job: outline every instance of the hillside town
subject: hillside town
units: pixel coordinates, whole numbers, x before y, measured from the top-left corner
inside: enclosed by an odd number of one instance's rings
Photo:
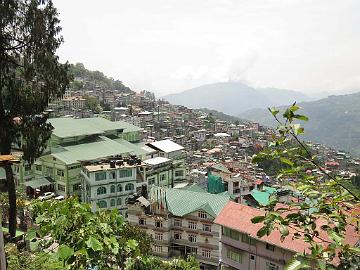
[[[153,94],[147,91],[126,93],[107,90],[95,86],[88,88],[85,80],[81,91],[68,90],[63,98],[52,102],[46,111],[53,129],[52,134],[42,155],[31,165],[23,161],[20,148],[13,147],[13,154],[17,161],[12,164],[17,189],[25,193],[28,200],[61,200],[76,195],[82,202],[90,204],[93,212],[116,208],[129,223],[137,226],[151,236],[154,241],[152,251],[154,255],[164,258],[195,256],[202,269],[257,269],[282,270],[295,254],[309,249],[308,244],[301,240],[281,239],[278,231],[266,237],[259,238],[256,233],[260,226],[251,223],[251,219],[265,213],[265,209],[274,198],[284,205],[303,199],[290,183],[296,179],[290,179],[287,185],[280,184],[274,175],[267,173],[266,169],[252,162],[252,156],[268,146],[276,135],[276,130],[248,121],[227,121],[217,118],[211,113],[172,104],[155,98]],[[318,155],[326,172],[341,175],[346,179],[354,179],[360,160],[347,154],[317,143],[310,143]],[[84,105],[89,96],[107,105],[108,109],[95,113]],[[27,220],[25,213],[19,221],[19,234],[34,225],[30,216]],[[346,242],[353,246],[359,245],[359,234],[350,229],[346,236]],[[0,168],[0,183],[4,185],[6,177],[5,171]],[[323,174],[321,170],[313,170],[308,174]],[[1,223],[6,227],[7,219],[5,214]]]

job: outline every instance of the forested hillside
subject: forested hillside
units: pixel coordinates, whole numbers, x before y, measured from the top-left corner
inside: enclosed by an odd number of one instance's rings
[[[302,107],[301,114],[307,115],[310,119],[310,121],[304,124],[306,132],[305,137],[308,139],[315,140],[334,147],[338,149],[347,151],[355,155],[360,155],[360,92],[354,94],[334,96],[330,96],[327,98],[311,102],[303,102],[298,105]],[[265,125],[274,126],[275,124],[271,114],[265,109],[256,109],[250,110],[239,115],[240,117],[261,123]]]

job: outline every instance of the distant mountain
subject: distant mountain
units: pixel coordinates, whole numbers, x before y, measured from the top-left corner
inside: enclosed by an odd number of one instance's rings
[[[247,121],[238,117],[226,114],[223,113],[216,110],[213,110],[205,108],[201,108],[196,110],[199,111],[204,112],[208,114],[212,114],[216,119],[229,122],[233,122],[234,123],[238,121],[240,123],[246,122]]]
[[[302,101],[309,100],[309,97],[302,93],[296,91],[271,88],[254,88],[239,82],[224,82],[220,83],[209,84],[187,90],[183,92],[174,94],[168,95],[163,98],[173,104],[188,106],[195,109],[202,108],[214,109],[226,113],[226,114],[237,115],[247,110],[255,108],[262,108],[273,105],[282,105],[291,103],[297,100]]]
[[[346,151],[358,156],[360,155],[360,92],[354,94],[342,95],[337,96],[333,95],[316,101],[299,103],[299,107],[303,107],[299,113],[307,115],[310,119],[308,123],[304,123],[305,131],[306,131],[305,138],[326,144],[335,148]],[[271,114],[265,109],[254,109],[241,113],[238,117],[258,122],[265,125],[272,126],[276,125]]]

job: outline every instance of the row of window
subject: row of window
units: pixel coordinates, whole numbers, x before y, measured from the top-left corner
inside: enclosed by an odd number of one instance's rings
[[[247,243],[251,245],[255,245],[255,239],[254,239],[250,237],[246,234],[243,234],[237,231],[224,227],[223,228],[223,235],[224,235],[238,241],[240,240],[245,243]]]
[[[206,249],[202,249],[202,254],[201,252],[202,257],[207,258],[211,258],[211,250]],[[153,248],[154,252],[161,253],[162,253],[164,249],[163,250],[163,246],[159,245],[153,245]],[[197,248],[190,248],[188,253],[197,254]]]
[[[117,184],[117,186],[113,185],[110,186],[110,193],[121,192],[123,191],[122,185],[121,184]],[[102,186],[97,188],[97,195],[102,195],[107,193],[107,188],[104,186]],[[125,191],[133,191],[135,187],[134,188],[134,184],[130,183],[129,183],[125,185]]]
[[[230,249],[228,249],[227,252],[227,258],[233,261],[241,264],[243,259],[242,256],[243,254],[237,251]],[[266,262],[266,270],[278,270],[279,268],[279,266],[274,263],[270,262]],[[250,254],[250,260],[255,260],[255,255]]]
[[[122,199],[120,198],[114,199],[114,198],[110,200],[110,207],[114,207],[117,206],[122,205]],[[97,203],[98,207],[101,208],[105,208],[109,207],[107,205],[107,201],[103,200],[99,200]]]
[[[126,169],[124,170],[119,170],[119,178],[124,178],[133,176],[132,175],[132,169]],[[99,181],[106,180],[107,178],[107,173],[104,171],[100,172],[95,173],[95,181]],[[116,171],[114,171],[109,173],[109,179],[116,179]]]

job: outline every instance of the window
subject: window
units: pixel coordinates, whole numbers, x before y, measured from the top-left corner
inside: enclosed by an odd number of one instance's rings
[[[152,178],[148,178],[148,184],[151,185],[155,184],[155,177],[150,177]]]
[[[174,232],[174,239],[179,240],[182,238],[181,232]]]
[[[99,200],[98,203],[98,207],[101,208],[107,208],[107,202],[103,200]]]
[[[130,169],[126,169],[128,170],[120,170],[119,172],[119,176],[120,178],[131,177],[132,175],[132,170]]]
[[[142,218],[139,218],[139,220],[138,224],[141,225],[146,225],[146,219]]]
[[[166,179],[166,174],[162,174],[161,176],[160,174],[160,181],[165,181]]]
[[[231,238],[235,240],[239,240],[240,238],[240,233],[234,230],[230,229],[226,227],[223,227],[223,235],[224,235]]]
[[[182,177],[184,175],[184,171],[182,170],[177,170],[179,171],[175,171],[175,177]]]
[[[95,173],[95,181],[99,181],[107,179],[106,178],[106,172],[97,172],[99,173]]]
[[[111,193],[115,193],[115,185],[111,185],[110,190]]]
[[[188,247],[187,251],[188,253],[196,255],[197,253],[197,248],[193,247]]]
[[[207,224],[203,224],[203,231],[206,232],[211,232],[211,225]]]
[[[101,187],[97,188],[97,195],[107,194],[106,193],[106,187]]]
[[[121,205],[121,198],[117,198],[117,205]]]
[[[162,221],[155,221],[155,227],[160,228],[162,228],[163,224],[162,225]]]
[[[110,206],[113,207],[115,206],[115,199],[111,199],[110,202]]]
[[[266,262],[266,269],[269,270],[278,270],[279,268],[277,265],[271,262]]]
[[[65,186],[61,184],[56,185],[58,186],[58,190],[64,192],[65,192]]]
[[[233,261],[237,262],[242,263],[242,256],[241,254],[230,249],[228,249],[227,252],[227,258]]]
[[[268,244],[266,244],[266,249],[272,251],[274,251],[275,247],[275,246]]]
[[[203,249],[202,252],[202,256],[206,258],[210,258],[211,256],[211,251],[206,249]]]
[[[45,174],[46,172],[46,176],[53,176],[53,168],[49,167],[46,167]]]
[[[116,179],[116,173],[117,172],[113,171],[109,173],[109,179]]]
[[[255,260],[255,255],[250,255],[250,260]]]
[[[119,184],[117,186],[117,192],[122,192],[122,186],[123,185]]]
[[[195,230],[196,230],[197,226],[198,225],[194,222],[189,221],[188,226],[188,228]]]
[[[180,219],[175,219],[174,222],[174,227],[182,227],[182,220]]]
[[[31,169],[31,165],[30,164],[26,164],[25,166],[24,164],[24,170],[26,171],[30,171]]]
[[[65,177],[64,176],[64,171],[60,169],[57,169],[57,176]]]
[[[162,246],[155,245],[153,246],[154,252],[159,252],[157,253],[162,252]]]
[[[190,239],[188,240],[192,243],[195,243],[197,241],[196,236],[197,235],[190,234],[188,239]]]
[[[40,165],[36,164],[35,167],[36,171],[42,171],[42,165]]]
[[[81,184],[79,183],[75,184],[73,186],[73,191],[77,191],[81,189]]]
[[[162,241],[163,239],[163,234],[161,233],[155,232],[154,237],[155,240]]]
[[[126,191],[130,191],[134,190],[134,184],[130,183],[128,183],[127,185],[126,183],[125,189]]]
[[[202,219],[207,219],[207,213],[203,211],[199,211],[198,213],[198,217]]]

